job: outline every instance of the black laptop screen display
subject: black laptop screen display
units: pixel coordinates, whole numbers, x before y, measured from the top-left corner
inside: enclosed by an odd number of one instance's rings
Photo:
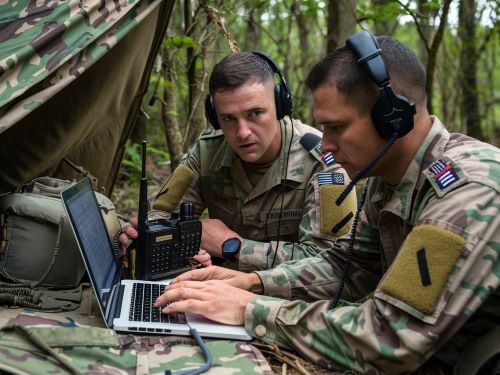
[[[105,227],[94,193],[86,178],[79,183],[68,190],[74,189],[65,199],[68,212],[71,217],[74,230],[77,237],[91,277],[98,296],[104,309],[107,305],[109,293],[114,283],[117,273],[117,269]]]

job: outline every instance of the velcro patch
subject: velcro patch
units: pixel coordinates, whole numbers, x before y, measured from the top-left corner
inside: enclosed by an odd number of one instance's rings
[[[457,175],[450,163],[443,160],[438,160],[428,168],[432,172],[437,183],[440,188],[443,189],[459,180]]]
[[[170,213],[174,211],[195,177],[195,173],[190,168],[183,164],[180,164],[174,171],[158,193],[153,204],[153,208],[159,210],[163,210]]]
[[[442,228],[426,224],[414,227],[403,244],[395,260],[380,286],[381,291],[409,305],[423,313],[429,315],[433,313],[450,274],[458,259],[464,250],[465,240],[458,235]]]
[[[320,186],[322,185],[329,184],[340,185],[344,185],[344,176],[342,173],[336,172],[321,172],[319,173],[318,174],[318,182]]]
[[[319,187],[320,203],[320,232],[330,236],[342,236],[346,234],[350,231],[352,224],[352,217],[356,209],[357,203],[355,191],[351,191],[341,205],[337,206],[335,202],[337,198],[344,189],[344,185],[328,184],[324,184]]]
[[[432,163],[432,165],[423,171],[434,190],[439,198],[445,195],[449,192],[466,183],[468,179],[459,165],[453,162],[454,161],[445,157]]]
[[[331,152],[327,152],[322,154],[321,153],[321,157],[326,165],[330,166],[331,165],[335,163],[333,155]]]

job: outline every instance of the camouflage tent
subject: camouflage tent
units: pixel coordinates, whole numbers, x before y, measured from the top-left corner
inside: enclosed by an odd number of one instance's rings
[[[39,175],[49,175],[67,179],[77,175],[76,171],[62,160],[67,159],[89,171],[109,193],[113,187],[127,140],[135,124],[157,51],[163,38],[173,5],[173,0],[84,0],[80,1],[21,0],[0,2],[0,195]]]

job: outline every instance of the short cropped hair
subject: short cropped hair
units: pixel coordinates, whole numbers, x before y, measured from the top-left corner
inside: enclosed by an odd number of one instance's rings
[[[355,103],[363,113],[369,112],[379,96],[379,90],[368,74],[356,61],[354,54],[347,46],[343,46],[325,57],[310,70],[305,82],[306,86],[312,91],[326,85],[334,86],[347,100]],[[395,92],[420,105],[426,105],[426,73],[422,64],[413,52],[397,40],[387,36],[380,36],[376,38],[382,52],[382,57],[390,76],[390,83]]]
[[[224,91],[234,89],[246,83],[251,82],[263,83],[273,79],[273,71],[269,63],[257,55],[251,52],[235,52],[225,57],[218,63],[214,67],[211,74],[209,82],[209,90],[212,95],[217,91]]]

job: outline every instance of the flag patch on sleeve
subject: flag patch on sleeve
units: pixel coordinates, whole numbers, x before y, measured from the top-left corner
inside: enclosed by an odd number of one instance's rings
[[[328,184],[339,185],[344,185],[344,176],[342,173],[334,172],[322,172],[318,173],[318,180],[319,186]]]
[[[457,174],[454,169],[449,162],[445,162],[445,161],[441,159],[432,164],[429,168],[430,171],[433,175],[436,182],[441,189],[444,189],[459,180]]]

